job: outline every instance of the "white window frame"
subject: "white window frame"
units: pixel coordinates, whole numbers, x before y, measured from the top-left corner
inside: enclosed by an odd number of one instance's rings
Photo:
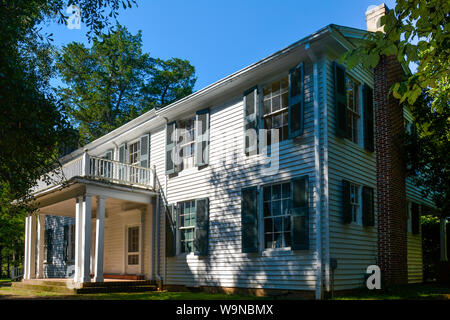
[[[195,136],[196,116],[194,115],[193,117],[189,117],[182,120],[177,121],[177,129],[176,127],[177,133],[177,137],[183,136],[180,134],[181,130],[185,130],[185,128],[180,127],[180,123],[185,123],[188,121],[192,121],[192,134],[190,134],[190,141],[186,142],[182,140],[182,143],[178,145],[177,150],[178,152],[183,150],[186,147],[191,147],[191,155],[188,157],[185,156],[183,151],[183,156],[181,157],[182,161],[182,168],[179,170],[182,171],[190,169],[195,168]]]
[[[194,255],[194,251],[195,231],[195,222],[194,224],[193,226],[186,227],[182,227],[181,224],[181,212],[178,211],[178,206],[179,208],[180,204],[190,202],[192,209],[192,204],[196,205],[196,200],[194,199],[190,199],[192,200],[181,201],[176,204],[177,212],[176,211],[177,227],[177,235],[176,239],[177,239],[176,249],[177,255]],[[182,249],[183,245],[181,239],[181,235],[183,230],[187,230],[188,229],[192,229],[193,231],[192,247],[192,251],[188,252],[184,251],[183,253]],[[196,210],[194,214],[195,218],[196,222]],[[189,214],[192,216],[192,213]],[[197,210],[197,208],[194,209]]]
[[[130,165],[136,165],[138,166],[140,162],[140,139],[138,138],[127,143],[127,150],[126,155],[127,163]],[[133,162],[133,164],[130,160],[130,158],[132,154],[131,151],[132,145],[136,144],[137,142],[138,146],[138,147],[136,152],[134,152],[137,156],[137,162]]]
[[[269,254],[273,252],[287,251],[291,251],[291,246],[277,247],[266,248],[265,237],[265,220],[269,218],[264,217],[264,187],[271,187],[274,185],[278,185],[289,184],[290,186],[289,198],[292,206],[292,196],[292,179],[289,180],[286,180],[269,183],[263,184],[258,187],[258,209],[259,239],[261,239],[259,244],[260,250],[263,254]],[[290,213],[289,215],[280,215],[280,217],[290,217]],[[272,208],[271,210],[271,217],[277,217],[272,215]],[[280,198],[281,203],[282,200],[288,198]],[[280,195],[282,194],[282,190],[280,190]],[[292,234],[291,236],[291,242],[292,240]],[[270,201],[272,204],[272,199]]]
[[[127,144],[127,150],[126,155],[127,159],[127,163],[132,166],[140,166],[140,148],[141,150],[140,142],[140,138],[138,138],[133,140]],[[138,183],[139,181],[139,172],[133,168],[129,168],[130,172],[129,173],[129,178],[131,182]],[[131,152],[133,145],[137,144],[137,148],[136,152]],[[135,162],[131,162],[131,158],[135,153],[137,161]]]
[[[125,257],[124,255],[125,263],[125,268],[130,267],[136,267],[139,271],[141,266],[142,260],[141,262],[142,244],[142,239],[141,235],[142,229],[140,224],[131,224],[125,226]],[[129,239],[129,229],[131,228],[138,228],[139,232],[138,237],[139,247],[138,252],[130,252],[128,251]],[[135,264],[131,265],[128,263],[128,259],[129,255],[138,255],[138,264],[134,265]]]
[[[354,224],[358,225],[362,225],[362,186],[358,184],[350,182],[350,202],[352,213],[352,219],[351,223]],[[352,198],[352,193],[354,193],[357,198],[354,202]],[[354,191],[351,190],[353,189]]]
[[[361,145],[363,138],[362,140],[361,134],[362,130],[361,126],[362,120],[361,122],[362,98],[362,87],[361,83],[354,77],[346,72],[345,77],[346,94],[347,104],[346,111],[347,123],[347,127],[346,129],[348,134],[349,126],[349,113],[353,114],[351,118],[352,124],[352,129],[351,136],[348,137],[348,140],[356,144]],[[353,93],[353,100],[357,97],[357,103],[353,102],[353,105],[357,107],[357,110],[351,109],[349,106],[349,97],[347,87],[347,80],[353,81],[352,82],[357,85],[357,91]],[[356,126],[354,122],[356,116]],[[354,131],[356,127],[356,132]]]
[[[264,124],[264,120],[267,116],[273,118],[276,114],[283,114],[283,112],[288,112],[287,127],[288,125],[287,136],[283,141],[281,136],[279,136],[279,143],[289,140],[289,97],[290,87],[289,72],[283,72],[269,79],[260,85],[259,84],[258,89],[259,95],[258,93],[259,102],[258,100],[260,118],[258,122],[258,129],[267,129]],[[267,86],[271,86],[275,82],[280,81],[281,86],[281,81],[285,78],[287,78],[288,85],[287,87],[287,91],[279,94],[281,97],[285,93],[287,94],[288,104],[285,108],[281,108],[281,100],[280,103],[280,109],[274,112],[272,112],[266,115],[264,113],[264,95],[263,88]],[[283,116],[281,120],[283,121]],[[272,96],[272,91],[271,94]]]

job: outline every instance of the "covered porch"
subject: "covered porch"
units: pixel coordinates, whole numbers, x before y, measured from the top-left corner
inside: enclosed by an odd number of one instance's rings
[[[156,207],[155,177],[151,169],[129,166],[129,168],[114,161],[101,159],[95,163],[86,153],[81,160],[83,173],[69,177],[35,193],[35,203],[38,208],[37,212],[26,217],[25,239],[24,283],[33,279],[65,278],[77,288],[82,288],[91,283],[99,283],[124,280],[132,281],[145,280],[149,281],[154,280],[154,238]],[[121,180],[113,179],[117,173],[121,175]],[[59,221],[52,230],[52,221]],[[62,169],[70,172],[67,166]]]

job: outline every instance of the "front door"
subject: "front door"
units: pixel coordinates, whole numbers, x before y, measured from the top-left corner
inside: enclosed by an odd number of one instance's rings
[[[125,258],[126,270],[126,274],[139,274],[140,272],[141,255],[140,254],[141,250],[140,237],[140,226],[128,226],[126,229],[126,254]]]

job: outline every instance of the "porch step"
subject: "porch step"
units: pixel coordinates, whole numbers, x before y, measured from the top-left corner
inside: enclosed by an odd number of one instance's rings
[[[145,280],[145,277],[142,275],[128,275],[110,274],[105,274],[104,277],[104,279],[114,279],[131,280]]]
[[[103,293],[126,292],[137,292],[156,291],[158,286],[154,285],[139,285],[137,286],[114,286],[92,287],[86,287],[78,289],[75,289],[75,290],[77,294],[99,293]]]
[[[142,286],[155,285],[155,281],[149,280],[138,280],[134,281],[115,281],[97,282],[83,283],[82,288],[89,288],[94,287],[98,288],[109,287],[135,287]]]

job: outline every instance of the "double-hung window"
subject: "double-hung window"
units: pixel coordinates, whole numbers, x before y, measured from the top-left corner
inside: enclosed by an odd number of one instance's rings
[[[292,206],[292,201],[290,183],[275,184],[263,187],[263,210],[264,232],[264,248],[272,248],[291,247],[291,240],[290,209]]]
[[[335,81],[334,86],[335,92],[336,132],[337,136],[348,139],[358,144],[361,142],[359,140],[361,128],[364,136],[363,143],[365,149],[370,152],[374,152],[374,124],[373,101],[373,93],[371,88],[365,84],[361,85],[355,79],[348,75],[344,67],[334,62],[334,75]],[[360,127],[361,109],[363,109],[364,118]],[[361,93],[362,99],[360,98]]]
[[[179,149],[180,155],[180,170],[186,169],[194,167],[194,159],[195,137],[195,118],[191,118],[183,121],[180,121],[178,130],[181,130],[179,135],[180,139],[179,143],[180,143]]]
[[[262,110],[262,116],[264,125],[264,129],[268,130],[273,129],[277,129],[279,132],[279,141],[287,140],[289,137],[289,133],[288,129],[289,125],[289,79],[287,75],[284,77],[276,81],[263,86],[262,91],[263,95]],[[270,131],[268,131],[267,144],[270,145],[271,141]]]
[[[358,144],[358,122],[360,117],[359,96],[359,84],[352,78],[346,75],[345,79],[346,83],[347,105],[347,138],[354,142]]]
[[[292,250],[307,250],[309,247],[309,186],[308,177],[304,176],[286,182],[257,186],[248,187],[241,190],[241,213],[242,233],[241,238],[242,252],[247,253],[255,253],[261,250],[280,248],[289,248]]]
[[[178,203],[179,217],[180,244],[180,253],[189,253],[193,251],[194,247],[194,239],[196,212],[195,200]]]
[[[266,146],[303,135],[304,129],[304,65],[303,61],[289,71],[289,73],[278,79],[262,85],[257,85],[243,92],[244,126],[244,153],[249,156],[255,155],[264,151]],[[278,131],[278,138],[274,139],[272,130]]]
[[[193,253],[199,256],[206,256],[208,252],[209,224],[209,198],[199,198],[201,199],[190,200],[168,205],[166,213],[166,256],[174,256],[177,254],[186,254]]]
[[[166,174],[171,175],[179,172],[184,169],[195,167],[201,167],[207,165],[209,161],[209,138],[210,116],[210,110],[208,108],[197,111],[194,117],[183,120],[172,121],[166,125]]]
[[[360,203],[359,199],[360,199],[359,195],[359,191],[360,187],[358,185],[354,184],[350,184],[350,201],[352,217],[352,222],[355,223],[359,223],[360,219]]]
[[[342,179],[342,213],[343,223],[348,224],[354,223],[366,227],[371,227],[375,226],[375,213],[374,190],[372,187],[359,185]]]

